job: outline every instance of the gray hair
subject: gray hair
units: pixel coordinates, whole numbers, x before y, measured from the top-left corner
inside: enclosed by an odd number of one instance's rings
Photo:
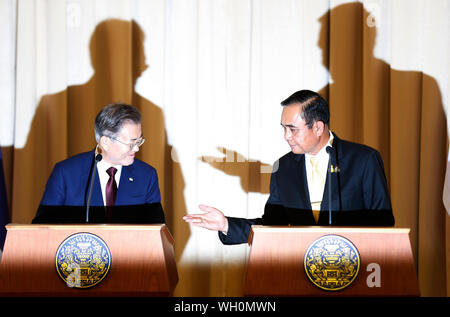
[[[115,138],[120,131],[124,123],[131,122],[137,124],[141,124],[141,115],[139,111],[134,107],[130,105],[121,103],[114,103],[106,106],[100,111],[96,117],[94,127],[96,140],[99,144],[101,136],[105,136]]]

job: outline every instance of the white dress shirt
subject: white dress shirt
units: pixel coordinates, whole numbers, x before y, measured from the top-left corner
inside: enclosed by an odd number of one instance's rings
[[[326,147],[331,146],[334,136],[330,130],[330,136],[328,141],[326,145],[315,155],[305,154],[305,162],[307,177],[308,186],[310,198],[311,203],[318,202],[322,201],[325,182],[327,174],[329,155],[326,151]],[[318,169],[324,181],[322,187],[320,188],[311,185],[312,183],[312,166],[310,161],[313,156],[319,163]]]
[[[117,188],[119,188],[119,184],[121,173],[122,165],[112,165],[103,160],[101,160],[101,161],[97,163],[97,170],[99,177],[102,194],[103,200],[104,205],[106,205],[106,185],[110,177],[108,173],[106,172],[108,168],[112,167],[116,167],[117,171],[115,175],[115,179],[117,186]]]

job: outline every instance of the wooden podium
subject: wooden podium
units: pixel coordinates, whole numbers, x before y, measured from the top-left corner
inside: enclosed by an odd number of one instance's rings
[[[19,225],[11,224],[6,226],[7,230],[7,236],[0,265],[0,296],[166,296],[171,295],[178,281],[178,277],[174,255],[173,239],[165,225]],[[108,246],[110,253],[110,268],[103,280],[93,287],[85,288],[70,287],[58,274],[56,267],[56,254],[62,242],[69,237],[78,233],[88,233],[99,237]]]
[[[409,229],[383,228],[315,227],[279,227],[253,226],[250,233],[249,242],[251,246],[244,291],[245,296],[419,296],[419,290],[413,256],[409,239]],[[326,290],[315,285],[305,271],[305,255],[312,244],[318,239],[328,235],[333,235],[345,238],[352,243],[359,253],[360,263],[359,271],[352,283],[340,290]],[[320,260],[321,254],[316,250],[315,256]]]

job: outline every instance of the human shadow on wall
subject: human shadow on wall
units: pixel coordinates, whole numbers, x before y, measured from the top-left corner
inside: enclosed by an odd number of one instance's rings
[[[14,180],[13,215],[15,222],[30,223],[34,215],[43,193],[46,182],[55,163],[79,153],[88,151],[94,148],[96,144],[93,127],[96,114],[106,105],[115,102],[123,102],[136,106],[142,114],[142,126],[143,134],[147,141],[135,156],[156,168],[158,175],[163,207],[165,212],[166,222],[176,241],[175,253],[178,260],[190,234],[189,226],[177,225],[176,219],[181,219],[186,209],[184,197],[184,180],[180,164],[172,159],[173,146],[167,143],[164,115],[161,108],[135,91],[136,81],[147,68],[144,50],[144,32],[136,22],[113,19],[108,19],[98,24],[90,39],[90,55],[94,74],[85,84],[68,86],[66,90],[42,97],[35,113],[28,136],[27,143],[23,149],[16,149],[14,155]]]
[[[242,188],[246,193],[253,192],[257,192],[266,194],[269,193],[270,176],[272,169],[272,164],[263,163],[259,160],[246,158],[241,154],[236,151],[225,148],[218,147],[217,151],[224,155],[223,157],[207,156],[201,156],[200,161],[210,164],[214,168],[220,170],[226,174],[232,176],[236,176],[240,178],[240,183]]]
[[[374,56],[374,50],[377,30],[375,17],[365,10],[361,3],[357,2],[336,6],[318,19],[321,26],[318,44],[322,52],[322,63],[329,71],[333,82],[318,91],[330,104],[330,127],[340,138],[369,145],[380,151],[384,162],[397,226],[411,228],[413,249],[417,250],[417,237],[419,210],[419,178],[421,188],[434,187],[434,199],[426,199],[431,203],[441,205],[446,153],[446,125],[441,96],[436,80],[420,71],[404,71],[392,69],[388,63]],[[204,156],[199,159],[228,175],[240,178],[242,189],[247,192],[269,193],[270,173],[260,173],[260,166],[269,166],[257,158],[248,159],[234,150],[218,146],[224,156]],[[427,171],[421,170],[420,165],[427,166]],[[299,87],[299,91],[308,87]]]

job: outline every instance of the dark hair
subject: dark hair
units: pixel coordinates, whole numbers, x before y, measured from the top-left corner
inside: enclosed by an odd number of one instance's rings
[[[116,103],[105,106],[96,116],[94,127],[96,140],[99,143],[101,136],[116,137],[121,128],[124,123],[128,122],[132,122],[136,124],[141,124],[141,115],[139,111],[134,107],[130,105],[120,103]]]
[[[296,92],[289,97],[280,103],[283,106],[288,106],[294,104],[298,104],[302,105],[302,111],[301,115],[309,129],[311,129],[315,121],[321,121],[328,126],[330,117],[328,104],[326,100],[317,93],[313,91],[307,90],[301,90]]]

